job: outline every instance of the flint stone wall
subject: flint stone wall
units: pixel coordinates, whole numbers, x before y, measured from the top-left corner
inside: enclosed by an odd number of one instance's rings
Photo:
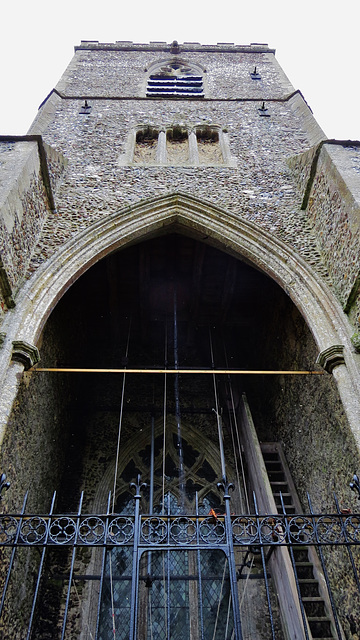
[[[2,266],[5,273],[7,288],[2,281],[1,315],[7,309],[11,295],[15,293],[25,275],[28,268],[32,253],[40,235],[44,223],[47,217],[51,212],[51,207],[43,176],[38,146],[38,142],[34,140],[11,141],[3,139],[0,142],[0,168],[1,172],[0,195],[0,250]],[[52,188],[55,188],[64,166],[64,159],[48,147],[44,150],[47,155],[49,179]]]

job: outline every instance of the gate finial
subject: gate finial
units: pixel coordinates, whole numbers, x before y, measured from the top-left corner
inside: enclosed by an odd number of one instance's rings
[[[360,482],[359,478],[355,473],[352,480],[349,485],[352,491],[353,490],[354,492],[358,492],[358,498],[360,501]]]

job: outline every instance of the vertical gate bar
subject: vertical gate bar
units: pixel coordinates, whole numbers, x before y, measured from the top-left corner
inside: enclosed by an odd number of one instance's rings
[[[150,515],[153,515],[153,509],[154,487],[154,428],[155,430],[154,423],[154,416],[152,413],[151,420],[151,444],[150,467],[150,492],[149,507],[149,511]]]
[[[153,516],[154,481],[154,428],[154,413],[151,416],[151,438],[150,461],[150,485],[149,508],[149,514]],[[150,580],[151,579],[152,567],[152,553],[149,549],[148,554],[147,563],[147,574]],[[147,601],[147,605],[150,610],[150,617],[152,614],[152,600],[150,592],[150,589],[147,589],[148,596]],[[152,618],[149,619],[152,620]]]
[[[151,417],[151,440],[150,463],[150,486],[149,507],[149,515],[153,515],[153,508],[154,486],[154,414]],[[148,576],[151,576],[151,551],[148,552],[147,572]]]
[[[332,592],[329,579],[324,557],[321,546],[320,544],[316,544],[319,555],[322,568],[327,588],[331,606],[335,624],[338,640],[342,640],[343,637],[341,631],[336,610]],[[314,511],[313,513],[311,499],[309,493],[307,493],[307,498],[311,515],[314,516]],[[319,543],[317,528],[315,519],[316,518],[312,517],[313,523],[316,540]]]
[[[99,591],[96,624],[96,631],[95,638],[97,638],[99,630],[100,617],[101,609],[101,605],[103,586],[105,572],[106,566],[106,560],[107,548],[106,544],[108,531],[108,521],[110,512],[111,504],[111,491],[109,491],[108,501],[107,506],[106,523],[105,530],[105,535],[101,568]]]
[[[170,640],[171,636],[171,629],[170,622],[171,624],[170,613],[170,552],[168,549],[167,554],[167,636],[166,640]],[[167,526],[168,530],[168,545],[170,541],[170,524],[171,520],[170,518],[171,510],[170,499],[170,495],[168,492],[168,516],[167,520],[168,522]]]
[[[185,487],[184,466],[183,447],[181,431],[181,418],[179,394],[179,375],[177,372],[174,377],[175,414],[175,418],[177,427],[177,442],[179,462],[179,488],[181,508],[182,513],[185,513]],[[177,311],[177,294],[176,285],[175,283],[173,305],[174,323],[174,367],[177,371],[179,367],[178,352],[178,334]]]
[[[132,580],[131,589],[130,627],[129,640],[136,640],[137,622],[137,611],[138,589],[138,579],[139,569],[138,565],[139,561],[139,543],[141,519],[140,512],[140,502],[141,496],[140,491],[143,485],[141,483],[139,473],[137,481],[137,484],[131,483],[130,487],[135,487],[136,491],[134,498],[135,500],[134,538],[133,555]]]
[[[56,496],[56,492],[54,492],[51,504],[49,515],[50,516],[47,529],[43,547],[38,571],[38,575],[34,594],[31,612],[30,615],[26,640],[29,640],[31,636],[32,630],[33,619],[35,611],[42,573],[46,553],[47,549],[47,543],[50,529],[51,519],[55,503]]]
[[[309,640],[309,636],[308,629],[307,619],[302,599],[301,594],[300,586],[297,573],[295,560],[292,545],[289,539],[289,550],[294,576],[297,592],[301,613],[304,631],[306,640]],[[283,498],[282,492],[280,492],[280,496],[281,504],[284,516],[286,516],[286,510]]]
[[[77,546],[76,548],[76,543],[79,527],[79,521],[81,514],[84,492],[81,492],[81,494],[77,516],[78,516],[77,520],[75,536],[74,544],[72,553],[70,570],[69,577],[69,581],[65,606],[64,615],[63,625],[62,629],[61,640],[64,640],[67,620],[68,611],[72,581],[73,576],[75,559],[76,552]]]
[[[225,506],[225,526],[228,551],[229,565],[229,574],[231,591],[233,606],[235,640],[242,640],[241,618],[240,611],[237,582],[234,548],[233,543],[233,536],[230,506],[230,496],[225,484],[224,498]]]
[[[347,533],[344,524],[342,517],[341,520],[341,525],[344,536],[346,542],[346,546],[351,564],[352,566],[353,572],[358,590],[360,595],[360,582],[358,572],[355,563],[352,551],[351,546],[348,541]],[[334,499],[336,506],[338,514],[341,515],[341,511],[338,502],[336,494],[334,492]]]
[[[197,551],[198,569],[198,594],[200,605],[200,622],[201,636],[200,640],[204,640],[204,631],[203,608],[202,586],[201,565],[201,553],[199,547]],[[198,501],[198,494],[197,490],[195,495],[196,499],[196,541],[198,546],[200,544],[198,523],[199,523],[198,516],[199,518]]]
[[[19,537],[23,518],[20,517],[13,545],[13,548],[11,553],[9,565],[7,575],[4,586],[0,606],[0,617],[1,617],[4,604],[6,596],[7,589],[9,584],[11,573],[15,557],[17,548],[17,544]],[[20,514],[22,517],[25,513],[25,510],[28,496],[28,492],[25,493],[22,509]]]
[[[233,536],[230,505],[230,498],[229,489],[235,486],[227,481],[226,470],[226,466],[223,436],[222,421],[219,409],[217,387],[213,346],[210,325],[209,328],[209,341],[211,361],[211,366],[214,371],[212,375],[214,391],[215,411],[217,422],[221,469],[222,473],[222,482],[217,485],[224,490],[225,514],[225,521],[226,541],[229,564],[229,574],[231,594],[232,595],[234,622],[234,634],[235,640],[242,640],[241,618],[237,582],[234,548],[233,543]]]
[[[264,580],[266,592],[267,601],[269,613],[272,637],[272,640],[276,640],[275,630],[274,625],[272,609],[270,597],[269,587],[267,573],[266,563],[265,559],[264,548],[262,545],[261,531],[260,527],[259,516],[256,497],[255,492],[253,492],[253,497],[256,516],[257,516],[260,544],[262,563],[264,576]]]

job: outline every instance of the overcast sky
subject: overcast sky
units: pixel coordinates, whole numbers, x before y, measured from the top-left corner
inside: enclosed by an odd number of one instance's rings
[[[211,2],[202,0],[171,3],[163,0],[139,0],[123,2],[86,0],[82,2],[63,0],[57,3],[41,0],[11,2],[4,0],[9,5],[1,10],[2,23],[0,47],[2,97],[0,101],[0,134],[25,134],[35,116],[38,106],[55,85],[72,57],[74,46],[82,40],[98,40],[102,42],[114,42],[118,40],[131,40],[135,42],[166,41],[194,41],[206,44],[229,42],[244,44],[263,42],[276,49],[276,57],[296,89],[301,90],[328,138],[360,140],[360,105],[359,36],[360,0],[343,0],[337,3],[323,0],[302,0],[295,2],[280,0],[259,0]]]

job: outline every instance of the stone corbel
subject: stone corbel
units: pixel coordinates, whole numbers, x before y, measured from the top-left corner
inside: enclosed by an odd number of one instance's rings
[[[40,356],[39,351],[36,346],[34,346],[24,341],[20,340],[16,340],[12,342],[13,347],[12,352],[12,361],[18,362],[24,365],[26,371],[28,370],[40,361]]]
[[[318,364],[329,373],[331,373],[335,367],[346,363],[343,355],[344,349],[344,345],[333,345],[320,352],[315,363]]]

